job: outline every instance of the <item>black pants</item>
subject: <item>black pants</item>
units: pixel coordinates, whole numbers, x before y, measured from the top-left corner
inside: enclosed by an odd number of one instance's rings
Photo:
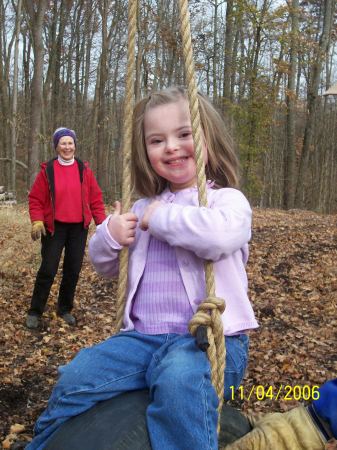
[[[41,243],[41,252],[42,260],[41,265],[37,274],[31,302],[31,306],[28,313],[34,315],[41,316],[45,308],[53,281],[57,272],[62,252],[64,247],[63,274],[58,297],[57,314],[62,315],[72,310],[75,291],[79,276],[83,260],[88,230],[83,228],[83,223],[67,223],[55,222],[55,232],[53,237],[48,231],[46,237],[42,236]]]

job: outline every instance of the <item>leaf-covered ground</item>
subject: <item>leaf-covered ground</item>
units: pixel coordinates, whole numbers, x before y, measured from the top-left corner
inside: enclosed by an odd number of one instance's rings
[[[324,216],[309,212],[255,209],[249,266],[250,296],[261,328],[251,334],[251,346],[249,368],[241,389],[234,395],[233,404],[247,411],[265,412],[286,410],[315,393],[315,388],[328,379],[337,376],[337,253],[336,216]],[[28,331],[24,325],[36,272],[40,262],[40,245],[31,241],[27,205],[0,210],[0,440],[4,448],[10,448],[11,442],[30,440],[34,422],[45,406],[57,376],[57,367],[69,361],[80,348],[99,342],[113,333],[115,309],[114,303],[116,283],[102,279],[95,274],[86,258],[78,285],[75,313],[78,319],[78,327],[70,328],[54,315],[59,282],[59,274],[54,284],[40,331]]]

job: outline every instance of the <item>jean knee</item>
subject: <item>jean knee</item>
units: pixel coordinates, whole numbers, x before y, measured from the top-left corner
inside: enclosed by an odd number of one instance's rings
[[[59,384],[65,386],[73,386],[74,384],[79,385],[92,377],[91,374],[92,361],[90,348],[86,348],[79,351],[73,360],[71,360],[68,364],[59,366],[58,370],[59,378]]]
[[[159,363],[153,371],[151,376],[150,385],[156,389],[166,398],[174,398],[181,397],[185,395],[196,395],[208,385],[211,386],[210,371],[208,362],[206,357],[204,361],[196,360],[193,365],[187,363],[183,361],[179,361],[179,357],[174,359],[174,361]]]
[[[174,370],[166,368],[161,371],[160,375],[153,384],[151,382],[151,390],[153,394],[155,392],[164,398],[168,400],[176,397],[179,393],[183,392],[185,384],[185,378],[178,370]]]

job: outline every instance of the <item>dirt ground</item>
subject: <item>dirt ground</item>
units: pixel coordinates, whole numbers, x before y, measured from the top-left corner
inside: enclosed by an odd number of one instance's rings
[[[323,382],[337,376],[337,236],[336,232],[337,216],[326,216],[304,211],[284,211],[255,209],[250,258],[248,266],[249,292],[260,326],[251,336],[249,369],[239,391],[233,394],[233,404],[245,411],[256,412],[285,411],[302,401],[307,402]],[[55,305],[60,277],[55,280],[41,329],[37,331],[26,330],[24,324],[39,260],[40,244],[31,241],[27,204],[0,210],[0,438],[3,448],[14,448],[17,442],[31,440],[34,422],[45,406],[57,376],[57,367],[69,361],[79,349],[99,342],[114,333],[115,299],[116,282],[103,280],[95,274],[86,256],[77,291],[75,313],[79,325],[72,329],[55,316]]]

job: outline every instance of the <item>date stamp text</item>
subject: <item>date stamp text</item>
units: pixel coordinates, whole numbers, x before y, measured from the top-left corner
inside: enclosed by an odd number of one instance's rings
[[[319,397],[319,386],[315,385],[311,386],[307,385],[296,385],[292,386],[287,384],[281,384],[278,386],[273,386],[255,385],[255,384],[249,387],[241,386],[240,385],[236,391],[234,386],[230,386],[231,394],[231,400],[259,401],[268,400],[299,401],[303,400],[307,401],[312,400],[317,400]]]

